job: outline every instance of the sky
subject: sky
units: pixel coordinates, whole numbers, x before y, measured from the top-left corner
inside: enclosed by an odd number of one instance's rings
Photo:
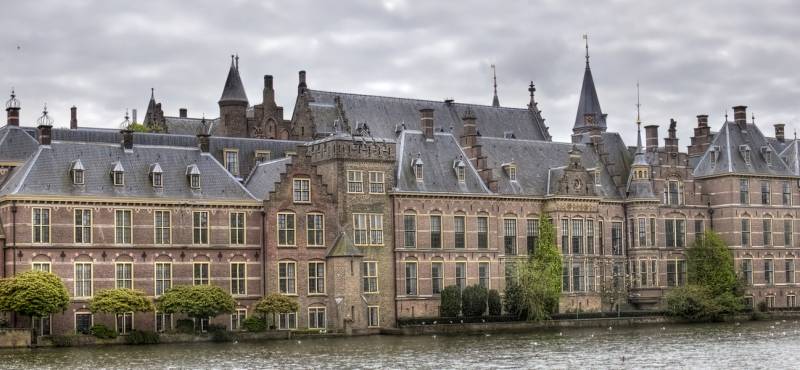
[[[0,92],[15,88],[22,105],[22,124],[34,126],[45,102],[57,127],[69,125],[69,107],[77,105],[80,126],[119,127],[127,109],[137,109],[142,120],[152,87],[166,114],[177,116],[179,108],[187,108],[190,116],[218,117],[218,102],[233,52],[240,56],[240,70],[251,105],[260,103],[264,74],[274,75],[277,100],[290,118],[297,92],[297,70],[308,70],[308,87],[313,89],[438,100],[450,98],[463,103],[492,104],[492,64],[496,64],[499,99],[502,106],[525,107],[529,99],[527,88],[530,81],[536,83],[536,100],[555,141],[568,141],[574,123],[585,60],[583,34],[588,34],[592,68],[602,108],[608,115],[608,130],[620,132],[628,145],[635,145],[636,83],[640,84],[641,114],[643,124],[659,124],[664,138],[670,118],[675,118],[682,147],[687,146],[698,114],[708,114],[712,130],[718,129],[733,105],[747,105],[764,133],[773,135],[773,123],[787,123],[787,137],[800,125],[800,50],[798,46],[800,1],[498,1],[476,0],[446,1],[377,0],[205,1],[30,1],[4,3],[0,41]]]

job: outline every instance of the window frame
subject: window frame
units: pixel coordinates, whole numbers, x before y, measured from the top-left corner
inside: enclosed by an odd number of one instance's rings
[[[327,308],[323,306],[316,305],[314,306],[308,307],[307,311],[308,313],[308,317],[307,326],[309,330],[325,330],[327,327]],[[320,316],[322,318],[322,322],[320,326]],[[312,327],[312,321],[315,324]]]
[[[233,261],[229,263],[230,281],[230,292],[232,296],[244,296],[248,295],[247,284],[248,277],[247,268],[247,263],[242,261]]]
[[[293,296],[297,295],[297,261],[278,261],[278,277],[279,293],[284,295]],[[292,266],[291,275],[289,274],[289,266]],[[282,266],[286,266],[283,269],[286,274],[282,274],[282,270]]]
[[[404,261],[404,291],[406,296],[418,296],[419,294],[418,286],[419,282],[418,269],[418,261]],[[409,268],[413,265],[413,275],[409,275]],[[413,285],[410,284],[413,282]]]
[[[362,293],[367,294],[378,294],[380,290],[378,276],[379,276],[378,267],[378,261],[362,261]],[[374,268],[370,267],[374,265]],[[372,288],[374,285],[374,291]]]
[[[192,286],[205,285],[211,285],[210,266],[210,262],[206,261],[197,261],[192,263]],[[198,276],[198,272],[200,273]],[[205,266],[205,268],[202,267]]]
[[[311,187],[312,189],[311,180],[309,177],[292,177],[292,197],[293,203],[300,204],[308,204],[312,202],[311,195]]]
[[[32,244],[39,245],[43,245],[50,244],[52,240],[52,228],[51,215],[52,213],[50,208],[42,207],[33,207],[31,210],[31,226],[32,230],[31,239]],[[37,220],[37,211],[38,213],[38,223]]]
[[[403,213],[403,248],[417,248],[417,215],[413,213]],[[409,225],[413,226],[410,229]]]
[[[114,262],[114,285],[116,289],[125,288],[130,289],[134,289],[134,284],[135,280],[134,273],[134,262]],[[125,271],[126,267],[128,268],[130,273],[129,277],[125,277]],[[124,274],[120,277],[120,273]],[[119,269],[122,268],[122,271]]]
[[[347,170],[346,174],[347,178],[347,193],[352,194],[361,194],[365,193],[363,177],[364,171],[360,170]]]
[[[87,299],[93,297],[93,287],[94,279],[93,262],[77,261],[73,263],[73,297],[76,299]],[[88,267],[88,282],[86,280],[83,275],[79,280],[78,265],[83,266],[84,269]],[[85,294],[88,289],[88,295],[84,294],[77,294],[80,292]],[[79,290],[79,281],[81,282],[81,287]],[[83,270],[84,275],[87,270]]]
[[[382,171],[368,171],[369,183],[369,194],[385,194],[385,173]],[[373,181],[373,174],[374,178],[375,181]]]
[[[229,173],[235,177],[240,175],[239,149],[233,148],[224,148],[223,151],[223,155],[224,167]],[[229,158],[229,155],[233,155],[233,159]]]
[[[77,208],[73,210],[73,241],[77,244],[87,245],[88,244],[92,244],[93,232],[93,210],[88,208]],[[85,222],[87,213],[88,215],[88,226]],[[78,224],[79,216],[79,212],[81,224]],[[79,241],[78,237],[79,233],[81,236]],[[88,241],[85,240],[87,235],[88,235]]]
[[[247,218],[246,213],[237,211],[235,212],[230,212],[228,217],[229,221],[229,241],[231,245],[243,245],[247,244],[246,240]]]
[[[171,210],[153,210],[153,220],[154,236],[153,241],[155,245],[172,245]],[[164,221],[166,219],[166,227]],[[165,234],[166,236],[166,243],[165,240]],[[165,214],[167,218],[164,218]]]
[[[208,245],[210,241],[210,211],[193,211],[192,214],[192,244],[197,245]],[[200,217],[198,220],[198,216]]]
[[[326,279],[327,267],[325,261],[309,261],[307,264],[307,293],[309,296],[316,295],[326,295]],[[322,266],[321,274],[319,270],[319,266]],[[314,272],[314,276],[312,276],[312,271]],[[311,289],[313,285],[314,289]]]
[[[156,261],[154,264],[154,296],[158,297],[164,294],[163,293],[172,288],[173,283],[173,279],[172,262]],[[167,272],[160,277],[159,276],[159,265],[166,267],[165,271]],[[159,286],[161,286],[161,293],[159,293]]]
[[[325,247],[325,218],[323,213],[315,212],[306,213],[306,245],[309,247]]]
[[[277,247],[297,247],[296,232],[297,225],[296,222],[296,214],[293,212],[277,212],[276,217]],[[282,216],[284,219],[282,228]]]
[[[133,214],[131,209],[114,209],[114,244],[121,245],[133,245]],[[120,225],[120,215],[122,215],[122,225]],[[123,241],[120,241],[120,232],[122,233],[121,237]],[[127,226],[125,220],[126,216],[127,214]]]
[[[431,261],[431,291],[432,295],[440,295],[444,287],[444,279],[445,275],[444,270],[444,261]],[[434,274],[435,269],[439,273]]]

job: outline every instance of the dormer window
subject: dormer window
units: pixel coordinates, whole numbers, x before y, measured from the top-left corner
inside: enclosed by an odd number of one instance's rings
[[[453,164],[453,167],[455,171],[458,181],[462,183],[465,182],[466,165],[461,157],[460,159],[455,160]]]
[[[120,162],[116,161],[111,173],[113,185],[116,186],[124,186],[124,169]]]
[[[193,189],[200,189],[200,173],[199,169],[196,164],[192,164],[187,167],[186,174],[189,181],[190,187]]]
[[[510,181],[517,181],[517,168],[516,164],[512,161],[513,162],[502,164],[502,167],[506,173]]]
[[[712,146],[710,153],[710,158],[712,166],[716,166],[718,162],[720,153],[720,147],[718,146]]]
[[[504,131],[504,138],[507,139],[515,139],[516,137],[513,131]]]
[[[767,146],[762,146],[761,149],[761,153],[764,159],[768,165],[772,165],[772,149],[771,149]]]
[[[235,176],[239,176],[239,162],[238,157],[239,153],[237,149],[224,149],[224,162],[225,166],[229,173]]]
[[[150,176],[152,183],[152,187],[159,188],[163,187],[163,173],[162,169],[158,163],[151,165]]]
[[[417,182],[422,182],[423,180],[423,162],[421,158],[421,154],[418,153],[417,158],[415,158],[412,162],[412,168]]]
[[[85,181],[84,173],[85,169],[80,160],[78,159],[72,163],[70,171],[74,185],[84,185]]]
[[[749,145],[744,144],[739,146],[739,150],[742,157],[747,165],[751,165],[750,149]]]

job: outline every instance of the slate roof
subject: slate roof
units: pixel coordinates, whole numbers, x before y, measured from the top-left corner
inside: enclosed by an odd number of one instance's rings
[[[622,184],[626,184],[630,170],[630,166],[633,160],[633,155],[622,139],[620,134],[616,132],[602,132],[601,134],[605,149],[608,154],[609,161],[615,165],[614,172],[612,175],[616,175],[620,177]],[[587,144],[591,143],[590,134],[585,132],[580,139],[580,143]]]
[[[345,232],[341,232],[337,237],[327,254],[328,257],[356,257],[364,255],[362,251],[352,243],[352,238],[348,237]]]
[[[38,141],[22,128],[15,126],[6,126],[0,129],[0,162],[16,162],[21,163],[26,161],[38,148]]]
[[[285,157],[258,164],[249,175],[244,183],[248,190],[257,198],[263,200],[268,200],[270,192],[274,191],[277,183],[280,181],[281,174],[286,172],[286,168],[291,162],[291,157]]]
[[[53,141],[50,146],[40,146],[31,159],[13,171],[10,178],[0,190],[0,195],[120,197],[184,200],[256,201],[254,197],[237,181],[233,178],[217,160],[196,148],[135,145],[133,151],[124,151],[120,144]],[[185,171],[191,165],[196,165],[201,174],[200,189],[191,189]],[[78,159],[85,169],[83,185],[73,185],[70,169]],[[157,163],[163,170],[163,188],[153,188],[150,176],[151,167]],[[117,162],[124,170],[124,186],[114,186],[110,174]]]
[[[238,65],[232,60],[228,75],[219,102],[222,103],[228,102],[249,103],[238,71]]]
[[[576,129],[580,129],[587,128],[585,121],[585,114],[592,114],[594,118],[594,127],[602,127],[604,131],[606,127],[606,117],[602,111],[596,90],[588,60],[587,58],[586,66],[581,89],[580,96],[574,127]]]
[[[406,130],[401,133],[397,153],[397,190],[408,192],[455,193],[489,193],[489,191],[460,147],[457,139],[451,133],[434,133],[434,140],[426,140],[422,132],[414,130]],[[465,182],[459,182],[453,166],[455,161],[460,159],[465,162]],[[417,181],[412,166],[412,161],[419,158],[423,161],[423,181]]]
[[[730,173],[735,174],[753,174],[779,176],[789,176],[794,174],[756,125],[747,122],[745,130],[741,130],[735,122],[727,121],[718,132],[708,149],[703,155],[694,169],[693,176],[698,177],[711,176]],[[750,149],[750,164],[746,163],[739,149],[741,145],[747,145]],[[762,154],[762,146],[772,150],[772,163],[768,164]],[[711,156],[715,147],[719,148],[719,156],[715,165]]]
[[[164,117],[167,133],[182,135],[197,135],[201,130],[202,122],[201,124],[202,118],[187,118],[166,116]],[[220,120],[219,117],[215,119],[206,119],[205,128],[204,133],[212,135]]]
[[[791,144],[792,140],[789,140],[785,139],[782,141],[774,137],[766,137],[767,140],[774,149],[779,152],[779,153],[783,151]]]
[[[789,143],[785,148],[780,154],[780,156],[786,164],[791,172],[796,175],[800,176],[800,144],[797,139],[795,139],[786,143]]]
[[[581,164],[589,170],[600,169],[600,185],[595,188],[596,193],[601,196],[609,198],[620,198],[610,175],[604,167],[599,167],[599,158],[593,149],[583,144],[577,144],[482,137],[477,141],[482,145],[482,153],[487,156],[487,166],[493,170],[493,179],[498,181],[498,193],[535,196],[544,196],[549,195],[556,191],[555,183],[563,172],[563,168],[569,163],[569,152],[574,144],[581,152]],[[515,162],[517,169],[517,181],[511,181],[503,169],[502,164]]]
[[[476,118],[478,130],[483,136],[502,137],[507,134],[513,134],[515,138],[535,140],[551,140],[546,128],[538,112],[525,108],[511,108],[437,101],[377,96],[313,90],[306,91],[314,101],[309,106],[318,132],[334,132],[332,125],[336,119],[342,122],[345,117],[353,130],[357,123],[367,122],[372,137],[393,138],[397,137],[397,130],[403,123],[408,130],[421,130],[419,109],[428,108],[434,109],[434,126],[436,131],[443,130],[449,132],[452,126],[454,135],[458,137],[462,134],[463,124],[462,118],[467,107],[471,108]],[[344,114],[339,114],[335,100],[337,96],[340,100]]]

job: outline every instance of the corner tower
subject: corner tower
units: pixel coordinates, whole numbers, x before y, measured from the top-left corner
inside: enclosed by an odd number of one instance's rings
[[[220,110],[220,124],[215,133],[218,136],[243,137],[247,137],[249,132],[246,115],[247,108],[249,103],[240,77],[238,66],[238,56],[231,55],[231,64],[221,97],[218,103]]]

